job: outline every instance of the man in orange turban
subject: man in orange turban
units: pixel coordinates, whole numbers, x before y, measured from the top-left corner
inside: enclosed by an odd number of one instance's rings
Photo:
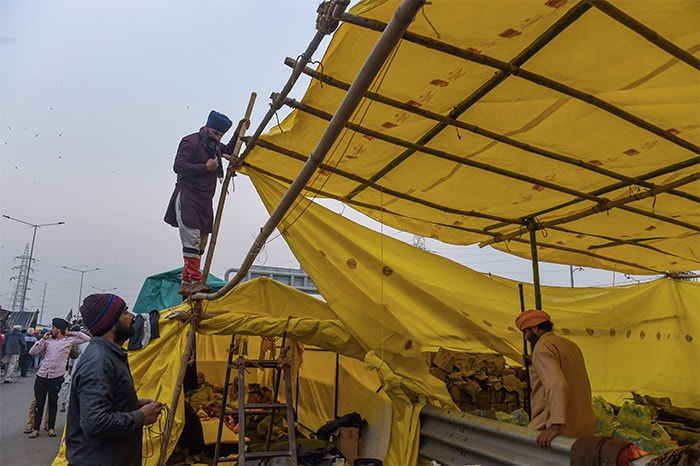
[[[552,331],[553,327],[549,314],[540,310],[529,310],[520,314],[516,319],[516,326],[523,332],[524,336],[532,344],[532,366],[530,371],[531,389],[531,422],[527,427],[542,431],[537,438],[537,443],[543,448],[550,448],[552,439],[559,435],[574,438],[594,436],[597,422],[593,411],[590,384],[581,350],[575,343],[568,339],[558,336]]]

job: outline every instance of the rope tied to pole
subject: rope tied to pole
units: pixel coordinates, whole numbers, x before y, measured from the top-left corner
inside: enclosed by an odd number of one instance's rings
[[[347,0],[328,0],[321,2],[317,9],[318,16],[316,22],[316,29],[321,33],[328,35],[335,31],[340,22],[340,16],[350,2]]]

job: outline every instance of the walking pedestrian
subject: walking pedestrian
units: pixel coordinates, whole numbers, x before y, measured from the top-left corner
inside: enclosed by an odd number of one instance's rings
[[[58,398],[59,408],[61,412],[65,412],[69,400],[70,388],[72,380],[72,372],[79,360],[80,356],[89,343],[90,342],[84,342],[79,345],[73,346],[70,351],[66,371],[62,385],[59,392]],[[80,333],[81,329],[79,325],[72,325],[71,331]]]
[[[26,344],[23,336],[21,332],[22,328],[21,325],[14,325],[12,331],[8,333],[3,341],[0,351],[3,361],[6,366],[6,372],[3,384],[7,384],[12,382],[12,377],[19,364],[19,358],[26,350]]]
[[[56,436],[55,427],[58,394],[62,384],[71,347],[90,340],[89,336],[83,333],[68,331],[69,324],[65,319],[53,318],[51,330],[33,345],[29,352],[32,355],[44,353],[41,365],[37,372],[34,387],[36,402],[34,413],[34,429],[27,437],[36,439],[39,435],[43,411],[47,396],[49,409],[48,418],[48,434],[51,438]]]
[[[26,331],[24,337],[26,348],[25,352],[20,356],[20,373],[21,377],[26,377],[34,359],[34,356],[28,354],[29,350],[37,340],[34,334],[34,329],[30,326]]]

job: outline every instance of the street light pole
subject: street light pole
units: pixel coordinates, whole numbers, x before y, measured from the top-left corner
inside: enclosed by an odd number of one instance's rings
[[[570,270],[570,284],[573,289],[574,287],[574,272],[577,271],[581,271],[585,270],[581,267],[575,267],[572,265],[569,266]]]
[[[79,295],[78,306],[76,310],[77,312],[80,308],[82,298],[83,280],[84,274],[88,272],[97,271],[101,270],[98,266],[98,268],[82,270],[71,268],[64,265],[63,268],[73,271],[78,272],[81,274],[80,286]]]
[[[3,215],[3,217],[29,226],[33,227],[33,234],[29,258],[28,268],[26,272],[24,284],[22,292],[22,296],[20,308],[20,312],[23,312],[26,298],[26,295],[31,267],[33,256],[33,251],[35,242],[36,234],[37,229],[41,227],[47,226],[62,225],[66,223],[62,221],[52,223],[38,224],[34,224],[18,219],[11,217],[7,215]]]

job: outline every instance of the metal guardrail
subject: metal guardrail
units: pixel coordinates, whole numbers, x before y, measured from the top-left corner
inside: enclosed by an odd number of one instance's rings
[[[560,436],[555,438],[550,449],[546,450],[537,445],[536,438],[539,432],[522,427],[454,410],[448,410],[426,405],[421,411],[420,448],[419,453],[421,457],[433,460],[444,466],[490,465],[542,466],[547,465],[570,466],[570,452],[575,439]],[[653,454],[634,461],[632,466],[643,466],[652,459]]]
[[[434,460],[443,465],[511,465],[532,466],[555,465],[568,466],[570,462],[570,450],[575,440],[562,437],[553,439],[551,449],[545,450],[538,446],[535,440],[539,432],[518,426],[457,411],[446,410],[431,406],[425,406],[421,412],[421,438],[419,454],[423,457]]]

